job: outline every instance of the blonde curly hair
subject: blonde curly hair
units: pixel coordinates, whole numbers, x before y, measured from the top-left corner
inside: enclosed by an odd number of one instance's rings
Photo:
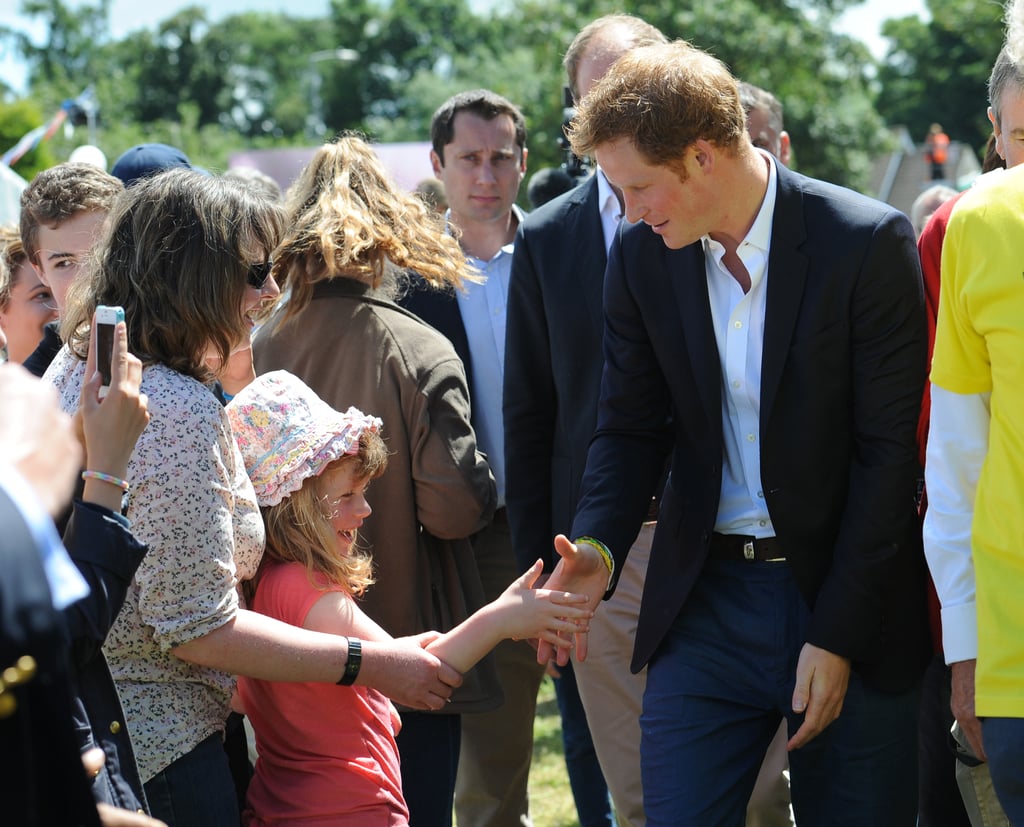
[[[357,134],[345,134],[320,147],[288,192],[286,203],[286,234],[274,254],[274,278],[291,292],[285,319],[293,317],[307,305],[317,282],[338,277],[354,278],[379,288],[387,277],[397,277],[400,271],[413,271],[435,289],[458,289],[466,278],[476,279],[455,237],[447,232],[444,218],[429,209],[415,193],[404,193],[392,180],[370,145]]]

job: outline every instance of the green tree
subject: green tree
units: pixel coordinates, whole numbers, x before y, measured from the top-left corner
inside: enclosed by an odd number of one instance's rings
[[[975,86],[984,80],[1001,36],[997,12],[984,0],[944,0],[927,26],[905,21],[891,24],[899,42],[875,80],[873,62],[864,45],[834,33],[835,16],[859,0],[730,0],[666,4],[658,0],[571,0],[553,5],[543,0],[507,0],[480,11],[467,0],[332,0],[327,19],[293,18],[287,15],[246,13],[211,23],[200,6],[183,9],[156,26],[113,42],[108,33],[109,0],[71,6],[70,0],[24,0],[23,10],[46,20],[49,35],[42,47],[14,38],[29,66],[32,95],[46,111],[94,82],[100,102],[101,147],[112,157],[132,143],[162,138],[177,145],[196,144],[190,155],[199,163],[217,169],[233,149],[309,142],[309,125],[323,119],[326,134],[354,127],[382,140],[425,140],[435,106],[456,91],[485,85],[517,102],[527,116],[532,170],[562,162],[562,54],[576,32],[593,18],[616,10],[634,13],[662,29],[670,37],[683,37],[721,57],[736,75],[773,91],[783,102],[800,170],[862,189],[870,157],[885,141],[882,119],[919,125],[931,121],[927,100],[972,99],[961,111],[980,113]],[[357,61],[313,60],[314,56],[339,48],[357,50]],[[57,135],[52,143],[57,154],[72,143]],[[962,19],[984,20],[985,26],[961,26]],[[958,123],[960,109],[944,107]]]
[[[932,122],[940,121],[951,138],[982,148],[991,130],[985,114],[987,103],[987,80],[1003,40],[1002,8],[999,4],[977,0],[944,0],[928,3],[932,18],[927,24],[915,17],[888,20],[882,30],[891,44],[878,72],[879,91],[877,109],[890,124],[904,124],[915,139],[922,140]]]
[[[11,102],[0,102],[0,153],[4,153],[15,146],[22,137],[42,124],[49,116],[45,116],[36,104],[30,100],[24,99]],[[56,163],[53,146],[49,143],[42,143],[27,153],[11,168],[27,180],[31,180],[37,172]]]
[[[858,188],[866,187],[870,158],[886,140],[883,122],[874,108],[870,78],[874,63],[864,45],[833,32],[834,17],[852,3],[844,0],[809,0],[798,6],[782,0],[733,0],[727,3],[697,3],[667,4],[653,0],[614,3],[607,0],[582,0],[553,7],[538,0],[518,0],[505,12],[494,17],[498,29],[508,34],[503,43],[531,47],[535,56],[534,71],[545,78],[544,97],[518,100],[530,114],[531,132],[556,140],[561,130],[561,107],[558,92],[562,84],[561,57],[575,33],[594,17],[617,11],[632,13],[659,27],[669,38],[684,38],[721,58],[737,76],[770,90],[783,102],[799,168],[809,174]],[[531,154],[538,152],[538,140],[531,140]]]
[[[96,0],[95,5],[77,3],[75,8],[61,0],[23,0],[21,11],[24,16],[40,18],[47,28],[43,43],[37,46],[28,35],[6,27],[0,27],[0,34],[12,44],[28,65],[30,82],[60,85],[71,81],[84,87],[83,78],[91,78],[95,71],[98,47],[110,40],[108,23],[111,0]]]

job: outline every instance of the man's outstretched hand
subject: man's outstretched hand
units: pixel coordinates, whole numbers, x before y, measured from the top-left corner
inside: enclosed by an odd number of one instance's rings
[[[588,607],[596,611],[599,604],[607,589],[609,572],[599,551],[589,543],[573,544],[565,535],[559,534],[554,541],[554,549],[561,558],[545,584],[545,588],[588,595]],[[545,640],[538,643],[537,662],[545,664],[553,660],[563,667],[569,661],[569,649],[554,646]],[[586,660],[588,632],[580,631],[575,634],[576,657],[580,661]]]

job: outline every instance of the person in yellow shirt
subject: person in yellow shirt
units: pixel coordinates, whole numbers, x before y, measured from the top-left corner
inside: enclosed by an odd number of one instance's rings
[[[925,550],[942,606],[943,646],[952,670],[952,709],[976,755],[989,760],[995,791],[1010,821],[1024,824],[1024,778],[1019,771],[1024,757],[1024,616],[1018,594],[1024,574],[1024,555],[1019,547],[1024,525],[1020,504],[1024,491],[1024,400],[1020,376],[1024,361],[1024,284],[1018,243],[1024,226],[1024,168],[1019,167],[964,195],[951,215],[943,247],[939,311],[932,371],[932,408],[926,467],[929,506],[924,529]]]

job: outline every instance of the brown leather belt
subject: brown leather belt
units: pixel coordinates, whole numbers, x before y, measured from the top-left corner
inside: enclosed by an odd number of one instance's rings
[[[758,538],[742,535],[730,535],[713,533],[709,549],[709,557],[715,559],[737,561],[784,562],[786,558],[781,546],[776,537],[764,538]]]

